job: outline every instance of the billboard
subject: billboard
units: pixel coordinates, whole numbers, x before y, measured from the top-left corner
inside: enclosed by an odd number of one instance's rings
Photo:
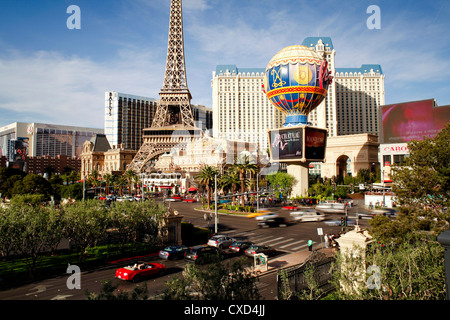
[[[303,158],[303,127],[295,127],[293,128],[285,128],[281,129],[273,130],[269,132],[270,149],[270,153],[274,160],[283,161],[290,161],[294,160],[299,161],[299,159]]]
[[[16,139],[12,139],[8,141],[8,151],[7,158],[10,167],[17,168],[26,171],[26,163],[28,152],[29,142],[29,138],[25,137],[19,137]]]
[[[325,157],[327,130],[318,128],[310,127],[305,127],[305,158],[309,160],[313,160],[322,161]]]
[[[450,122],[450,106],[437,107],[434,99],[427,99],[429,100],[416,101],[382,106],[383,139],[385,144],[390,143],[402,143],[414,140],[423,140],[423,137],[429,138],[433,138],[446,124]]]
[[[327,129],[316,128],[304,125],[306,126],[303,126],[284,128],[269,130],[269,138],[271,162],[295,162],[318,161],[323,161],[325,154]]]

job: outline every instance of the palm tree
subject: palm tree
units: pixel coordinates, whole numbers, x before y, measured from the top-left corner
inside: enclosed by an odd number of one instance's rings
[[[247,173],[254,174],[257,172],[258,168],[257,164],[253,163],[250,163],[249,157],[246,155],[242,156],[237,162],[234,163],[231,167],[232,170],[239,173],[239,177],[241,182],[241,206],[243,207],[245,206],[244,197],[243,193],[245,192],[245,178]]]
[[[207,198],[208,210],[210,207],[210,199],[211,189],[215,187],[214,186],[215,176],[219,174],[219,172],[216,168],[206,165],[201,167],[201,171],[199,173],[196,177],[197,181],[198,179],[201,185],[202,184],[206,186],[207,194]]]
[[[233,207],[235,204],[235,199],[236,201],[234,194],[236,193],[237,187],[237,186],[241,184],[241,182],[238,171],[228,170],[227,173],[222,176],[220,180],[220,185],[223,191],[231,191],[233,195],[232,202],[233,200]]]
[[[122,176],[127,183],[130,187],[129,191],[131,194],[131,190],[135,181],[136,181],[137,175],[133,170],[130,169],[125,172],[124,173]]]
[[[103,179],[106,185],[106,194],[108,195],[109,193],[109,189],[110,187],[113,183],[114,178],[111,174],[107,173],[103,175]]]
[[[99,184],[100,184],[99,180],[100,176],[99,171],[96,169],[94,169],[90,175],[89,174],[88,180],[94,189],[94,194],[98,193],[97,192],[96,189]]]

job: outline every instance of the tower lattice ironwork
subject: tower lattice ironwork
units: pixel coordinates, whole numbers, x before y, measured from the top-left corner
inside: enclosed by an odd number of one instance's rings
[[[182,0],[171,0],[168,45],[165,73],[163,86],[159,94],[160,98],[151,127],[143,131],[143,143],[133,160],[128,167],[138,173],[148,172],[151,167],[155,158],[160,155],[170,150],[175,146],[187,143],[195,137],[203,136],[201,129],[196,129],[190,101],[192,97],[187,85],[186,69],[184,51],[183,21],[182,14]]]

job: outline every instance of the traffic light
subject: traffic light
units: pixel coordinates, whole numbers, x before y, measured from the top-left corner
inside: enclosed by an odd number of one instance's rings
[[[341,217],[341,226],[346,226],[346,218],[345,217]]]
[[[336,183],[333,183],[333,191],[336,192]]]

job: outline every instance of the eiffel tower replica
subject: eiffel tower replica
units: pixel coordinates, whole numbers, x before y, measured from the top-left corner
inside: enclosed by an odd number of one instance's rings
[[[182,8],[182,0],[171,0],[168,45],[165,75],[163,86],[159,94],[160,100],[151,127],[143,130],[143,143],[128,168],[138,173],[149,173],[155,162],[160,155],[171,151],[174,146],[182,147],[186,145],[191,141],[202,137],[204,132],[199,128],[195,127],[195,124],[190,101],[192,97],[188,88],[187,83],[186,71],[184,51]]]

